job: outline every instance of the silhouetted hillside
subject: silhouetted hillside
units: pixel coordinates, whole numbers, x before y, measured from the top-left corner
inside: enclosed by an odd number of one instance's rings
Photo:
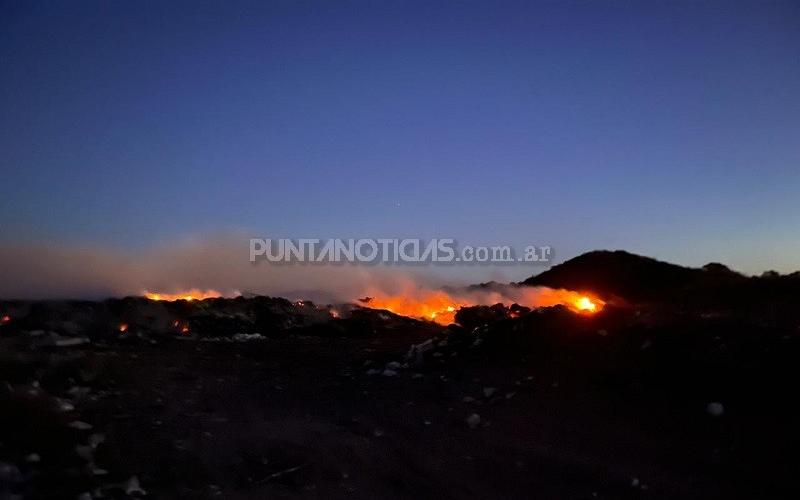
[[[616,251],[592,251],[571,259],[548,270],[525,280],[523,284],[528,285],[591,291],[607,297],[616,296],[631,300],[642,300],[663,299],[679,296],[682,292],[699,287],[729,285],[746,282],[747,278],[721,264],[713,263],[700,268],[690,268],[664,262],[654,259],[618,250]]]

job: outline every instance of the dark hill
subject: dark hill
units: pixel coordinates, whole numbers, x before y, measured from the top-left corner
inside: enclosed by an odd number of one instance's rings
[[[588,252],[556,266],[538,275],[533,276],[524,281],[524,285],[553,287],[582,291],[592,291],[605,297],[616,296],[631,300],[641,300],[664,299],[674,297],[689,289],[721,286],[744,282],[748,279],[720,264],[713,263],[701,268],[689,268],[622,251],[603,251]]]

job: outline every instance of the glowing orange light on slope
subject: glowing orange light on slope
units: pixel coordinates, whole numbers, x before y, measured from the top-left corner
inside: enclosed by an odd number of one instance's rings
[[[516,296],[512,298],[495,293],[452,295],[440,290],[413,290],[397,294],[389,295],[373,290],[369,301],[360,301],[371,308],[384,309],[399,315],[425,319],[446,325],[454,322],[456,313],[460,308],[478,305],[491,305],[499,303],[508,306],[515,302],[523,306],[532,308],[563,305],[575,312],[589,314],[597,312],[603,307],[604,302],[580,293],[561,289],[535,288],[525,289],[515,289]],[[510,316],[517,317],[519,313],[511,312]]]
[[[186,291],[172,294],[168,293],[154,292],[144,291],[143,294],[147,299],[157,301],[166,301],[187,300],[185,301],[201,300],[222,297],[221,293],[215,290],[208,290],[193,289]]]
[[[576,301],[574,305],[579,311],[592,313],[597,311],[598,305],[589,298],[590,297],[583,296]]]

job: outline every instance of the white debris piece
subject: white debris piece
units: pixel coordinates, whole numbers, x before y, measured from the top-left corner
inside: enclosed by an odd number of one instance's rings
[[[467,417],[466,422],[469,428],[474,429],[475,429],[479,426],[481,422],[481,418],[478,414],[474,413]]]
[[[382,373],[383,376],[391,377],[399,375],[397,371],[392,369],[386,368]]]
[[[484,387],[483,389],[483,393],[486,398],[490,398],[496,391],[497,389],[493,387]]]
[[[77,337],[73,338],[59,338],[54,341],[54,345],[58,347],[69,347],[81,345],[90,343],[89,339],[85,337]]]
[[[69,395],[75,398],[81,398],[86,397],[90,392],[90,387],[73,386],[67,391]]]
[[[138,477],[134,475],[128,480],[126,485],[125,490],[126,495],[131,495],[136,494],[143,495],[147,495],[147,493],[141,486]]]
[[[25,461],[29,463],[37,463],[41,461],[41,458],[39,454],[35,453],[31,453],[25,457]]]
[[[386,364],[385,368],[391,370],[398,370],[402,367],[401,363],[400,363],[396,361],[393,361]]]
[[[97,446],[105,441],[105,435],[101,433],[94,433],[89,436],[89,438],[88,442],[90,447],[94,449],[95,448],[97,448]]]
[[[70,402],[66,400],[59,399],[58,402],[58,410],[62,412],[70,412],[75,410],[75,409],[74,405]]]
[[[68,428],[69,427],[79,430],[88,430],[92,429],[92,425],[82,421],[73,421],[68,424]]]
[[[719,417],[723,415],[725,411],[723,404],[718,402],[711,402],[706,406],[706,410],[708,414],[714,417]]]
[[[417,363],[422,363],[424,354],[430,350],[434,349],[434,344],[433,339],[428,339],[428,340],[419,344],[412,345],[407,353],[406,358],[413,361]]]
[[[238,333],[233,336],[233,340],[239,342],[244,342],[260,340],[263,340],[267,337],[265,337],[259,333]]]

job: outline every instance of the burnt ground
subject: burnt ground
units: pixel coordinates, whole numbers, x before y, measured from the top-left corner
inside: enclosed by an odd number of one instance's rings
[[[2,366],[2,498],[119,498],[143,496],[150,498],[565,498],[792,498],[796,492],[795,414],[786,389],[794,385],[794,367],[784,358],[798,351],[795,333],[759,331],[755,345],[734,323],[715,321],[683,327],[683,336],[670,327],[630,325],[631,314],[604,313],[588,318],[557,310],[470,328],[405,327],[372,335],[342,336],[339,329],[236,341],[211,337],[160,337],[146,341],[98,341],[72,346],[33,345],[26,333],[1,338]],[[434,338],[417,356],[405,357],[410,346]],[[708,404],[723,401],[723,414]]]

